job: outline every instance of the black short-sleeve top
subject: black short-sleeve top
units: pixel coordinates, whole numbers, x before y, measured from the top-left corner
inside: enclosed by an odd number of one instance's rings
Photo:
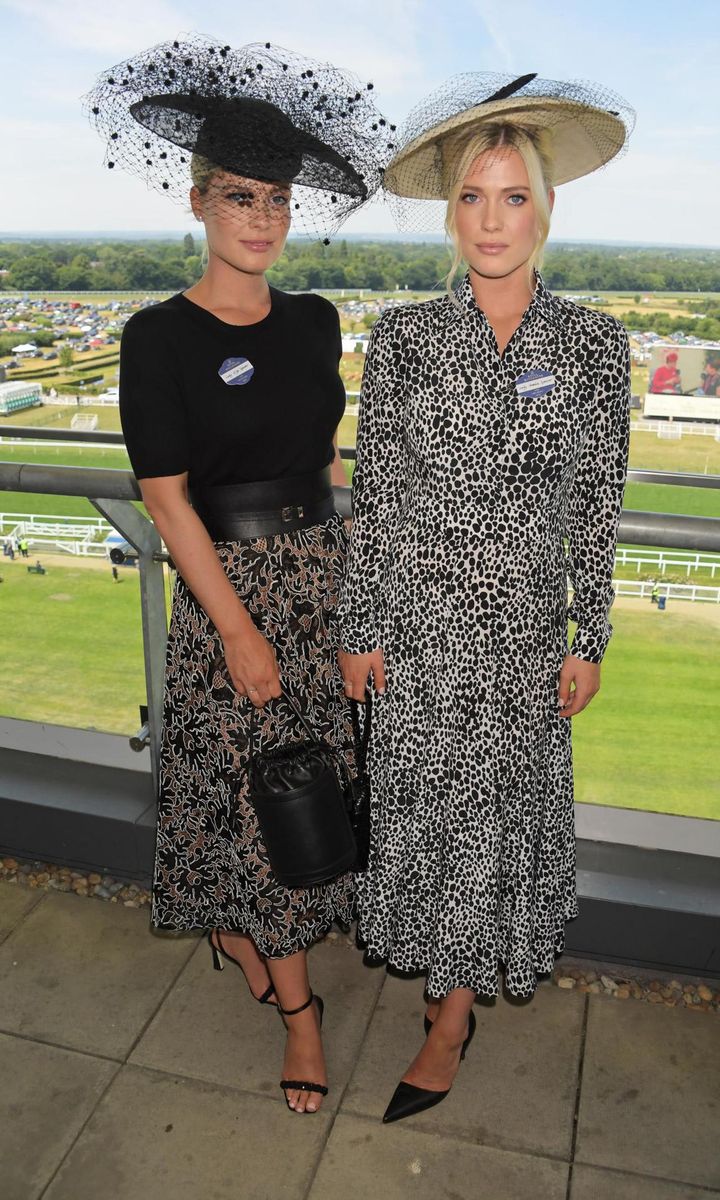
[[[267,316],[255,324],[239,326],[226,323],[181,294],[132,315],[123,331],[120,355],[120,415],[128,453],[137,479],[188,473],[190,486],[246,483],[304,474],[326,467],[334,458],[333,437],[345,407],[345,393],[338,369],[342,349],[338,311],[328,300],[313,294],[291,295],[270,287],[271,307]]]

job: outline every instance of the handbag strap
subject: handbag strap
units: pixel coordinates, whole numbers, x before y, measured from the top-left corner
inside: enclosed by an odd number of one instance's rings
[[[350,700],[351,717],[353,728],[357,775],[365,775],[366,769],[367,753],[371,730],[371,692],[367,689],[364,702]],[[304,728],[313,743],[321,744],[310,723],[307,715],[285,690],[282,697]],[[248,758],[248,770],[252,767],[254,756],[254,740],[257,716],[257,706],[253,704],[250,719]],[[342,754],[337,757],[342,761],[343,773],[349,777],[347,765]],[[359,713],[362,705],[364,712],[363,728],[361,732]]]
[[[371,730],[371,692],[366,688],[364,703],[354,700],[350,700],[350,706],[354,737],[357,773],[358,776],[366,774],[367,754]],[[361,732],[359,714],[361,706],[364,710],[363,728]]]
[[[319,744],[318,738],[310,724],[307,715],[293,700],[289,693],[285,690],[280,698],[284,699],[292,711],[304,728],[313,743]],[[256,726],[257,712],[257,706],[253,703],[250,720],[248,758],[248,767],[251,768],[254,758],[254,739]]]

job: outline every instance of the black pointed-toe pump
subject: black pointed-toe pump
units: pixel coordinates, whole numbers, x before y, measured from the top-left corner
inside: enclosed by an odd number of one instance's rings
[[[440,1103],[449,1093],[450,1089],[439,1091],[421,1088],[401,1080],[397,1086],[383,1117],[383,1123],[394,1122],[422,1112]],[[468,1020],[468,1034],[462,1045],[459,1061],[463,1061],[476,1030],[475,1014],[471,1011]],[[430,1032],[433,1023],[425,1017],[426,1035]]]

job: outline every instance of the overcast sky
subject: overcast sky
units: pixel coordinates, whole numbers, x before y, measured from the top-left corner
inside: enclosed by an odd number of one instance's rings
[[[620,93],[638,110],[637,128],[627,156],[605,170],[559,188],[552,231],[553,237],[720,246],[720,124],[717,117],[720,38],[717,0],[598,0],[352,0],[221,0],[117,0],[0,0],[0,231],[188,230],[192,226],[184,210],[133,177],[102,168],[104,145],[82,115],[80,101],[99,73],[145,47],[193,30],[234,45],[266,40],[351,69],[375,84],[375,100],[390,120],[400,123],[411,106],[454,74],[470,70],[535,71],[543,77],[597,81]],[[351,233],[391,232],[394,227],[388,208],[376,203],[352,217],[345,227]]]

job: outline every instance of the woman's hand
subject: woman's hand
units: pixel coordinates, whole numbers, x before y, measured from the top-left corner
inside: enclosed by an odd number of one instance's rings
[[[386,686],[383,653],[380,647],[370,653],[362,654],[350,654],[341,650],[338,653],[339,666],[343,676],[346,696],[363,703],[370,674],[372,676],[374,687],[378,694],[384,694]]]
[[[282,691],[278,665],[274,649],[270,643],[249,621],[242,633],[223,638],[225,659],[230,677],[238,693],[245,695],[259,708],[264,706],[270,698],[280,697]]]
[[[560,717],[572,717],[582,711],[589,703],[600,688],[600,664],[590,663],[568,654],[564,660],[559,677],[559,692],[558,699]]]

